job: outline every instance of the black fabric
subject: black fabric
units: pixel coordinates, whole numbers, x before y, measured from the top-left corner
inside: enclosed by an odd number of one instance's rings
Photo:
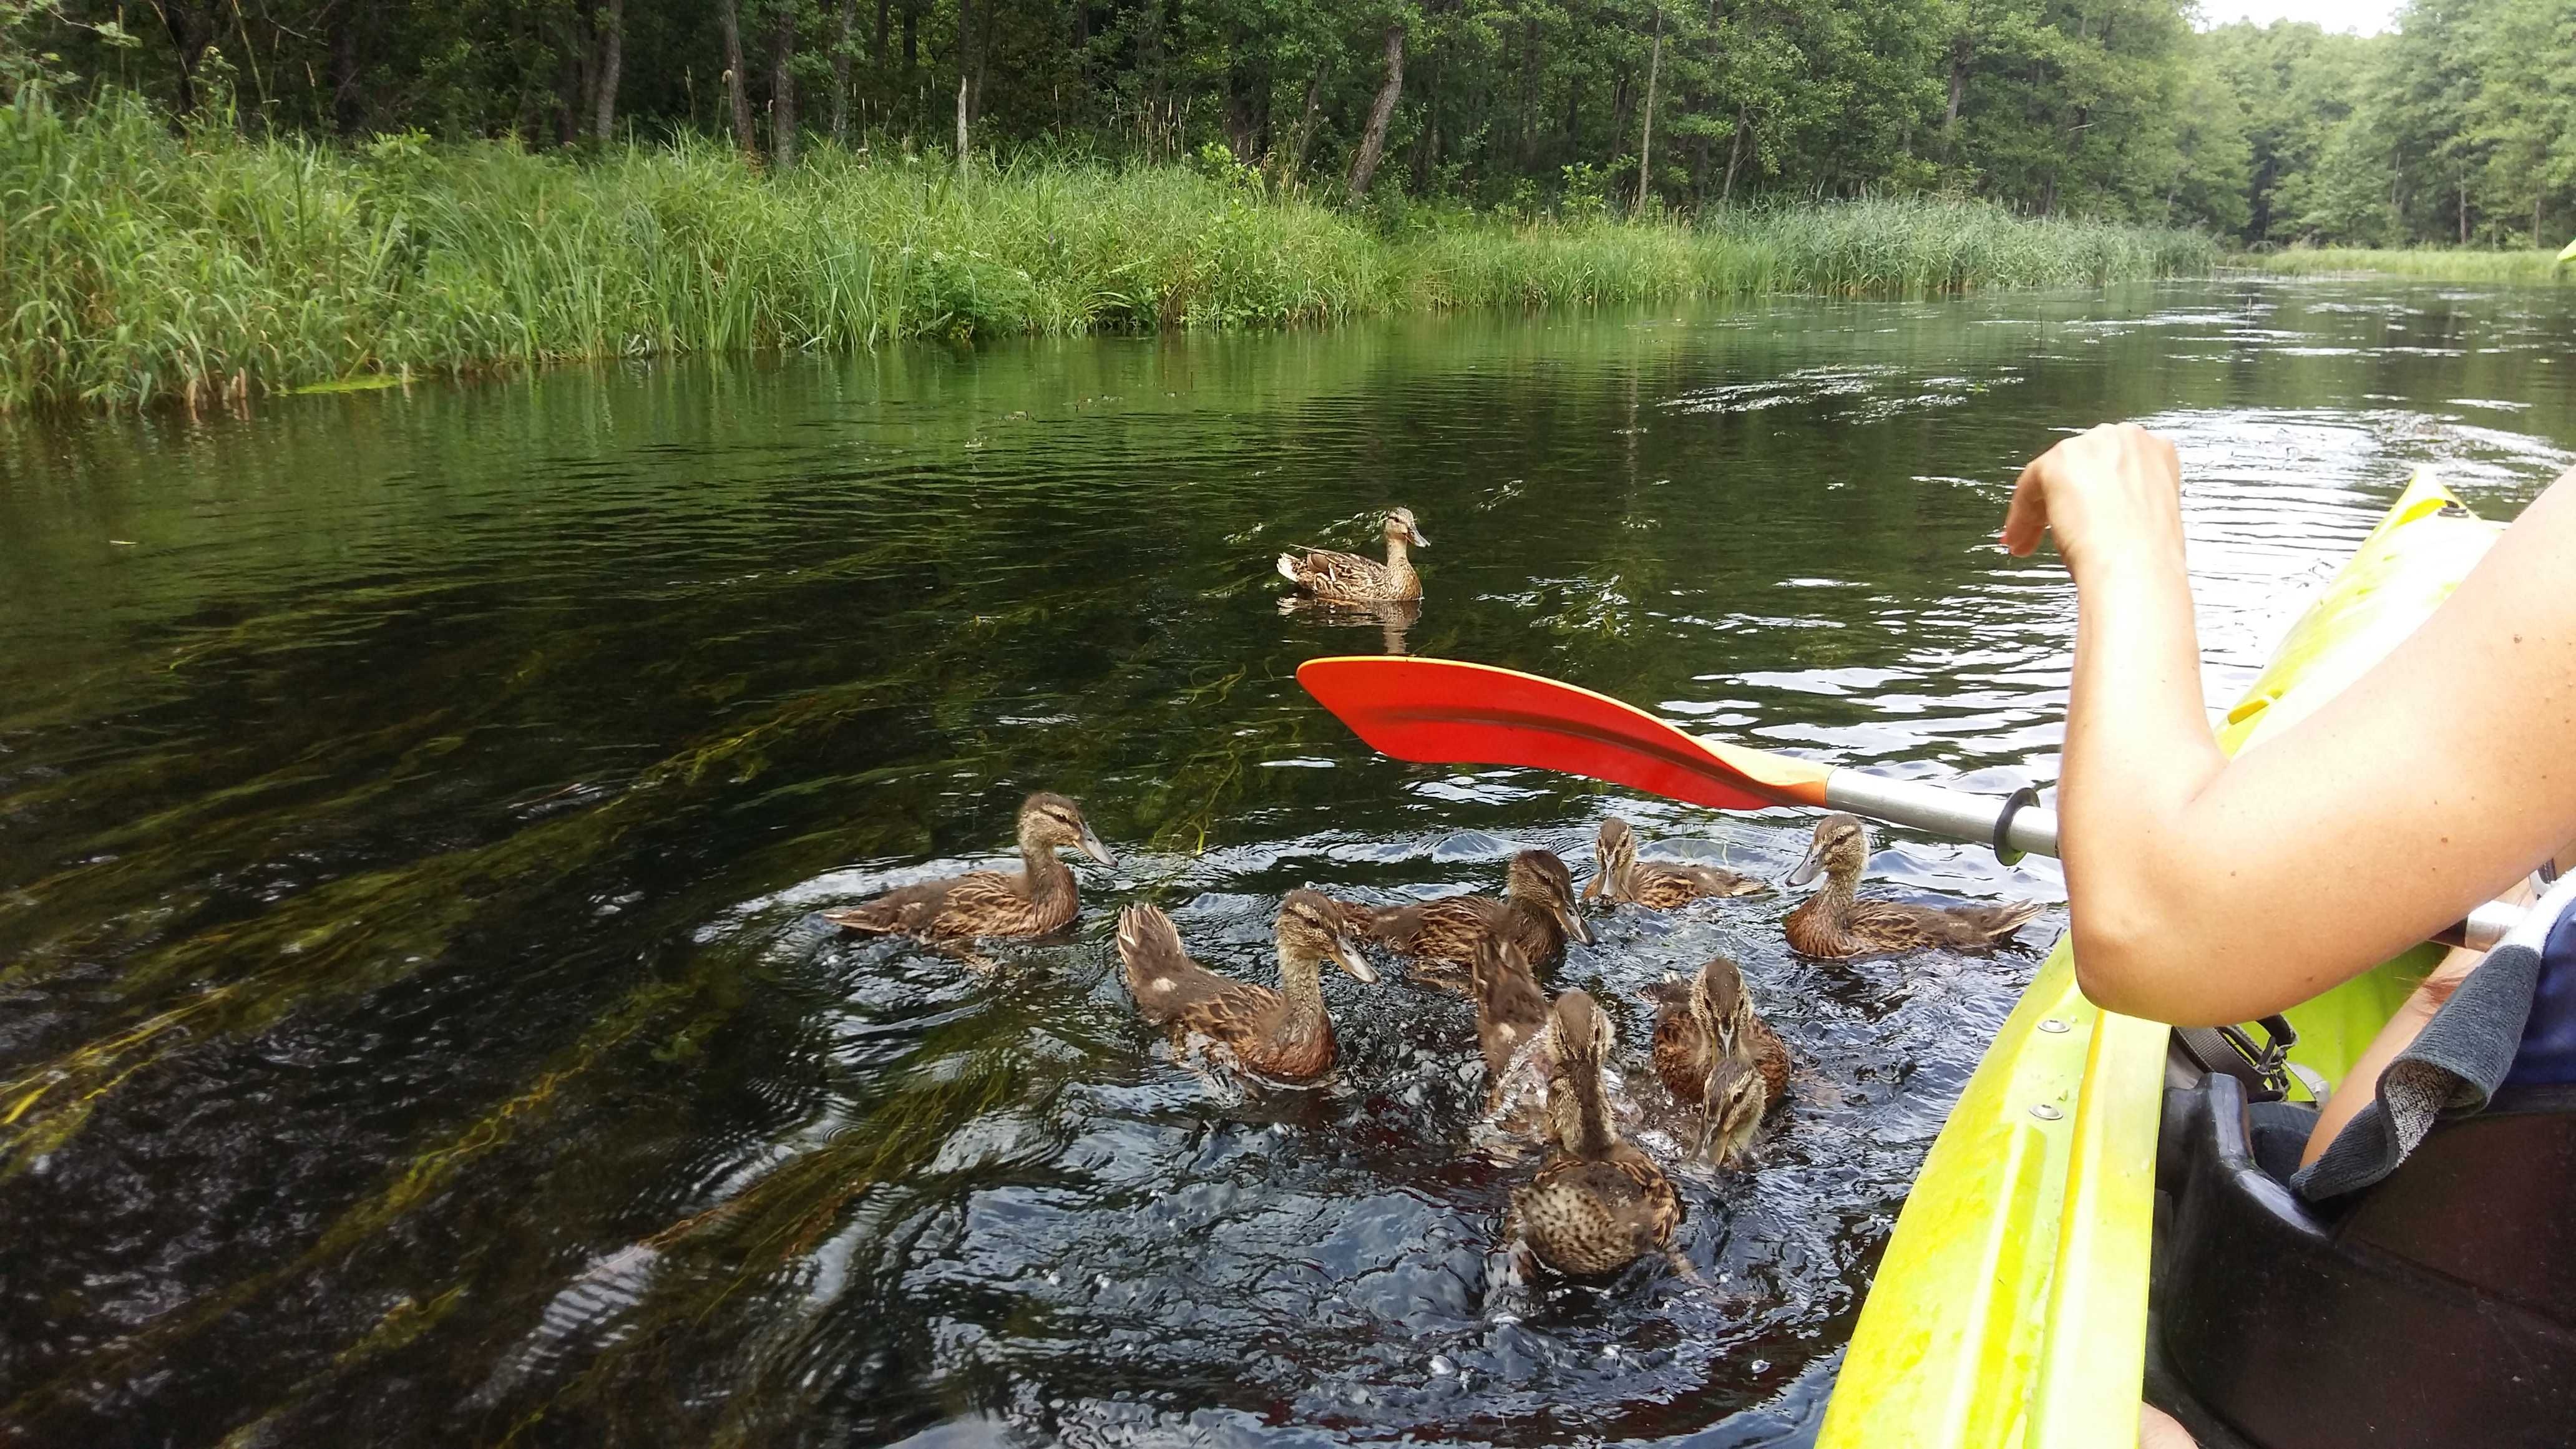
[[[2297,1174],[2306,1143],[2316,1123],[2318,1109],[2310,1104],[2281,1101],[2265,1102],[2248,1101],[2247,1118],[2252,1156],[2257,1166],[2273,1178],[2286,1184]]]
[[[2379,1079],[2373,1100],[2351,1119],[2317,1160],[2291,1178],[2291,1186],[2309,1201],[2322,1202],[2378,1183],[2403,1161],[2439,1119],[2482,1111],[2511,1069],[2531,1010],[2540,964],[2539,951],[2519,941],[2511,941],[2490,952]]]

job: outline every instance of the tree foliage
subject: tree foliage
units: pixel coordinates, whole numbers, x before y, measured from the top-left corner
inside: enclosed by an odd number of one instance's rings
[[[2576,0],[2410,0],[2394,33],[2369,39],[2327,34],[2309,25],[2229,26],[2201,38],[2246,114],[2251,157],[2244,236],[2255,243],[2541,245],[2576,227]]]
[[[799,139],[910,153],[956,148],[1169,161],[1218,154],[1294,192],[1532,211],[1698,210],[1730,202],[1935,193],[1981,197],[2023,212],[2207,225],[2251,242],[2525,241],[2576,220],[2576,0],[2411,0],[2395,33],[2363,40],[2290,23],[2193,33],[2190,0],[1073,0],[264,0],[153,0],[148,13],[111,0],[0,0],[0,84],[61,72],[142,91],[183,116],[215,107],[250,132],[512,137],[533,150],[684,133],[725,137],[777,167],[795,164]]]
[[[1217,146],[1275,186],[1515,209],[1700,209],[1716,203],[1938,192],[1991,198],[2019,211],[2151,220],[2238,221],[2242,141],[2194,68],[2187,0],[1130,0],[452,0],[436,6],[380,0],[156,0],[143,12],[106,0],[0,0],[0,55],[53,54],[88,83],[136,88],[182,116],[216,108],[251,132],[511,137],[534,149],[685,132],[728,137],[776,165],[793,164],[799,139],[915,151],[952,147],[962,122],[970,147],[1174,160]],[[92,27],[134,13],[152,16],[141,48],[115,49]]]

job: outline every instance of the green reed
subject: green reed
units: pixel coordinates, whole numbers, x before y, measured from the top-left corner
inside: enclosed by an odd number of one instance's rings
[[[1363,217],[1264,192],[1255,172],[1037,161],[959,172],[937,156],[884,158],[823,146],[792,172],[760,173],[712,141],[614,148],[588,159],[531,155],[504,143],[433,146],[409,136],[348,148],[292,137],[249,140],[226,128],[173,134],[158,112],[118,94],[69,112],[32,91],[0,111],[0,406],[206,404],[374,376],[448,375],[562,359],[784,348],[850,350],[908,338],[1292,326],[1412,308],[1593,304],[1768,290],[1873,295],[2102,281],[2207,269],[2215,249],[2197,234],[2099,223],[2018,219],[1984,205],[1904,200],[1723,213],[1702,221],[1511,221],[1447,211],[1390,235]]]
[[[2454,282],[2538,285],[2576,283],[2576,265],[2561,265],[2552,251],[2542,249],[2492,250],[2437,248],[2378,249],[2298,247],[2267,254],[2230,257],[2226,264],[2272,274],[2301,276],[2371,274]]]

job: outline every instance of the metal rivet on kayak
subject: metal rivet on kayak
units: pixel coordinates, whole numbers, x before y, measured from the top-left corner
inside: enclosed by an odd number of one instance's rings
[[[2046,1103],[2033,1105],[2030,1110],[2033,1117],[2045,1121],[2061,1120],[2062,1114],[2057,1107]]]
[[[2069,1029],[2069,1024],[2062,1020],[2054,1018],[2047,1018],[2038,1023],[2039,1030],[2052,1033],[2066,1033]]]

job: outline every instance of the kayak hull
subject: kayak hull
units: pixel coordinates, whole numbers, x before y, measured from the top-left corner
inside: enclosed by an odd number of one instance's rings
[[[2163,1025],[2098,1010],[2077,990],[2070,944],[2061,937],[1991,1044],[1932,1148],[1902,1211],[1847,1351],[1818,1441],[1826,1449],[1872,1446],[2075,1446],[2124,1449],[2135,1444],[2145,1353],[2155,1166],[2168,1031]],[[2231,753],[2276,735],[2369,669],[2440,604],[2493,542],[2499,527],[2474,517],[2429,474],[2421,472],[2305,612],[2219,732]],[[2302,1038],[2294,1060],[2334,1082],[2439,954],[2422,947],[2289,1013]]]

